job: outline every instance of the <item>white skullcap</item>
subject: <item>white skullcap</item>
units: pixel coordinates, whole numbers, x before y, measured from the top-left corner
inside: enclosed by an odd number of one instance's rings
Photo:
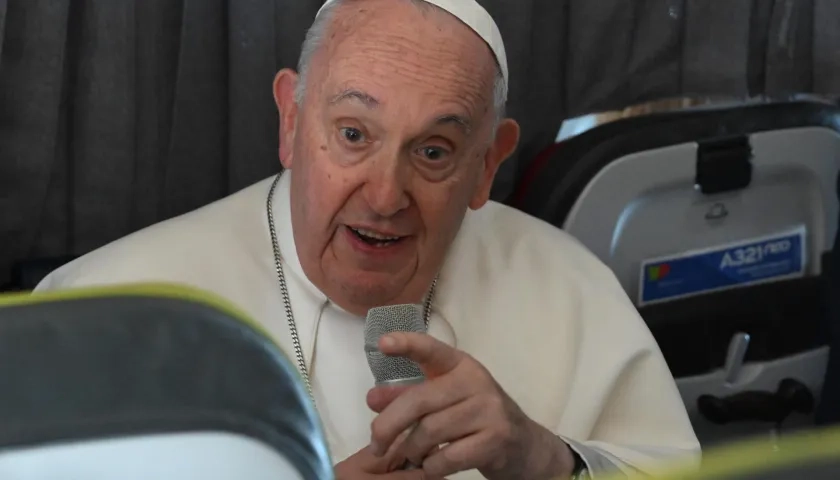
[[[497,25],[488,12],[475,0],[422,0],[428,3],[434,5],[452,14],[478,34],[486,43],[494,54],[502,73],[506,87],[508,83],[508,68],[504,43]],[[316,19],[325,8],[337,0],[327,0],[316,15]]]

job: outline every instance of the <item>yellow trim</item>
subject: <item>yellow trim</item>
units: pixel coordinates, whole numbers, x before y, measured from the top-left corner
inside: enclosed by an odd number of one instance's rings
[[[774,451],[772,442],[768,439],[753,439],[713,448],[704,453],[702,466],[698,471],[697,467],[662,470],[653,477],[660,480],[711,480],[722,477],[728,479],[737,478],[744,475],[756,475],[773,472],[780,469],[801,466],[805,468],[818,462],[832,461],[837,463],[840,471],[840,427],[831,429],[818,429],[800,433],[783,434],[776,443],[778,450]],[[614,477],[608,477],[604,480],[627,479],[625,475]],[[650,478],[646,475],[637,478]]]
[[[797,434],[783,435],[778,442],[779,451],[771,452],[772,447],[768,439],[747,441],[711,449],[704,454],[703,465],[699,471],[693,468],[676,468],[655,477],[664,480],[709,480],[726,475],[756,474],[790,466],[811,464],[816,460],[834,460],[840,463],[840,428],[826,430],[818,430]],[[212,293],[183,285],[163,283],[143,283],[139,284],[79,288],[29,293],[0,294],[0,308],[31,305],[53,302],[115,297],[152,297],[191,301],[216,309],[249,326],[274,344],[279,352],[285,356],[284,352],[265,329],[232,303]],[[621,474],[615,480],[628,478]],[[607,477],[603,480],[613,480]]]
[[[216,309],[241,322],[258,332],[276,345],[270,334],[259,324],[232,303],[212,293],[199,289],[178,284],[160,283],[140,283],[133,284],[93,287],[74,288],[48,291],[5,294],[0,295],[0,308],[4,307],[34,305],[43,303],[102,298],[125,297],[153,297],[189,301],[201,304]]]
[[[289,370],[294,372],[299,383],[303,385],[302,374],[283,349],[263,327],[231,302],[211,292],[180,284],[164,283],[139,283],[133,284],[87,287],[5,294],[0,294],[0,308],[19,306],[36,305],[45,303],[104,298],[135,297],[162,298],[195,302],[217,310],[246,325],[261,335],[275,347],[277,353],[283,357],[293,367]],[[315,419],[325,439],[326,431],[316,407],[315,409]],[[325,446],[329,458],[333,459],[329,447]],[[309,401],[308,395],[305,401]]]

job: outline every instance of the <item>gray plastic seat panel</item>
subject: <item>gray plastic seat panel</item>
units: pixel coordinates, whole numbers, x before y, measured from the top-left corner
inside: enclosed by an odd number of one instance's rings
[[[564,229],[580,240],[614,271],[630,297],[638,299],[640,266],[643,260],[780,233],[803,224],[807,231],[807,274],[820,274],[819,254],[830,248],[837,230],[838,207],[835,195],[835,184],[840,156],[840,135],[830,129],[815,127],[752,134],[750,138],[754,154],[752,183],[747,189],[716,195],[703,195],[695,187],[697,143],[688,143],[630,155],[613,162],[593,178],[567,217]],[[711,222],[705,216],[719,204],[723,204],[728,212],[726,218]]]
[[[742,190],[714,195],[703,195],[695,186],[698,143],[687,143],[629,155],[612,162],[591,180],[566,218],[564,229],[581,241],[614,271],[630,297],[637,302],[639,298],[641,264],[646,260],[782,233],[803,226],[806,232],[805,275],[814,276],[821,274],[820,255],[831,248],[837,231],[838,206],[836,184],[840,162],[840,134],[827,128],[809,127],[756,133],[749,136],[753,152],[753,174],[750,186]],[[750,390],[775,391],[780,380],[793,377],[805,384],[816,397],[822,388],[828,353],[827,346],[818,349],[766,362],[739,365],[740,371],[735,378],[722,370],[677,379],[677,383],[701,442],[707,444],[746,435],[771,435],[771,425],[758,423],[741,423],[724,426],[714,425],[704,419],[697,410],[697,398],[702,394],[727,395]],[[726,217],[709,220],[706,214],[723,204]],[[790,427],[812,423],[809,417],[795,416],[790,419]]]

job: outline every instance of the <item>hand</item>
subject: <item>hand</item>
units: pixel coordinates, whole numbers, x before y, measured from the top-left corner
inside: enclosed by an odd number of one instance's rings
[[[405,458],[399,450],[398,444],[383,456],[375,456],[369,446],[363,449],[334,466],[335,480],[363,480],[370,479],[393,480],[429,480],[433,479],[423,469],[402,471],[398,469],[405,463]]]
[[[428,475],[444,476],[476,468],[488,479],[518,479],[569,478],[574,467],[574,459],[570,449],[560,438],[527,417],[480,363],[468,355],[424,334],[400,332],[387,335],[380,340],[379,347],[384,354],[409,358],[419,365],[427,379],[424,383],[408,387],[379,387],[371,390],[367,398],[369,407],[379,413],[372,425],[371,447],[373,455],[382,455],[395,448],[414,464],[421,466]],[[408,436],[395,447],[394,442],[407,430]],[[434,447],[444,444],[443,448],[433,451]]]

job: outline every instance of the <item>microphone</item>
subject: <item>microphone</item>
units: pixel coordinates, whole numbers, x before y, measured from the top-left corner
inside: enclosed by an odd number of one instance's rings
[[[390,357],[381,353],[378,348],[378,343],[382,336],[395,332],[406,332],[427,333],[422,309],[420,305],[408,304],[371,308],[366,317],[364,333],[365,341],[365,350],[369,366],[374,376],[377,386],[410,385],[420,383],[425,380],[422,370],[414,361],[401,357]]]
[[[378,343],[382,336],[392,332],[405,332],[426,333],[426,326],[421,305],[408,304],[372,308],[367,314],[364,332],[366,357],[377,386],[401,386],[422,383],[425,379],[423,372],[415,362],[409,359],[401,357],[391,357],[379,352]],[[407,461],[400,470],[412,470],[420,468]]]

